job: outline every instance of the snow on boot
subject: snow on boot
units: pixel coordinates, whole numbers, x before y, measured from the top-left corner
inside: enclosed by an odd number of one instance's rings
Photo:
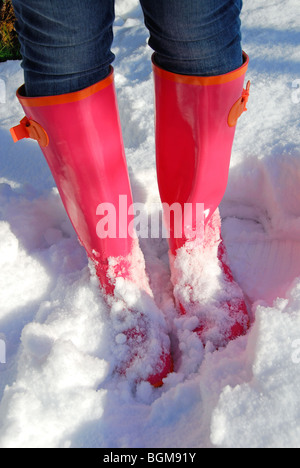
[[[146,273],[144,257],[137,239],[133,242],[132,252],[126,257],[110,257],[105,271],[110,285],[106,292],[106,299],[110,308],[110,318],[115,335],[115,342],[113,353],[119,365],[117,370],[121,374],[126,376],[129,380],[136,381],[146,380],[155,387],[159,387],[163,384],[163,380],[173,369],[173,363],[170,352],[170,341],[166,331],[166,324],[161,311],[156,306]]]
[[[203,244],[188,242],[176,252],[176,257],[171,253],[172,277],[174,288],[174,295],[183,320],[192,318],[196,319],[193,326],[193,331],[197,333],[204,345],[208,343],[212,344],[214,349],[224,346],[230,341],[246,333],[249,327],[249,317],[244,299],[243,292],[234,280],[226,259],[226,252],[220,236],[220,219],[218,209],[205,227],[204,240]]]
[[[216,348],[244,333],[249,325],[248,314],[241,290],[234,280],[226,259],[226,252],[220,236],[220,222],[218,208],[226,189],[232,148],[237,120],[246,109],[249,93],[250,82],[243,90],[244,80],[248,65],[248,57],[244,52],[242,67],[222,76],[204,77],[179,75],[164,70],[157,66],[153,57],[156,103],[156,145],[158,184],[163,205],[169,207],[177,203],[181,208],[181,213],[185,213],[185,206],[191,205],[193,214],[192,220],[175,215],[166,221],[168,227],[172,275],[176,300],[182,314],[194,315],[199,320],[195,330],[205,342],[212,340]],[[201,220],[197,214],[197,204],[203,206]],[[204,242],[199,244],[201,237]]]
[[[46,97],[27,97],[24,85],[18,90],[17,95],[26,115],[19,125],[10,130],[15,142],[23,138],[32,138],[38,141],[54,178],[64,206],[81,244],[85,249],[104,291],[107,302],[122,309],[123,323],[121,339],[119,326],[115,333],[119,341],[128,339],[128,352],[121,365],[122,373],[127,373],[128,367],[137,369],[138,379],[149,379],[153,385],[158,386],[171,369],[170,362],[169,339],[167,335],[166,326],[162,313],[156,309],[146,275],[143,256],[133,232],[133,216],[128,215],[128,209],[132,204],[132,196],[124,150],[114,82],[113,68],[109,76],[104,80],[81,91],[63,95]],[[99,235],[99,213],[103,213],[103,207],[112,207],[118,231],[109,236]],[[122,293],[116,291],[118,282],[119,289],[122,282]],[[135,283],[135,295],[131,291]],[[130,289],[130,295],[126,290],[126,286]],[[120,208],[120,196],[123,201]],[[133,365],[136,360],[140,365]],[[133,301],[132,296],[139,298]]]

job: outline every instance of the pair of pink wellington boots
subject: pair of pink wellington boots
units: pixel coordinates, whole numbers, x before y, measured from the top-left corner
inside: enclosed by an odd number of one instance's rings
[[[133,374],[141,381],[147,381],[155,387],[161,386],[165,377],[174,370],[166,322],[162,312],[156,307],[146,273],[144,258],[132,228],[132,219],[119,212],[119,197],[123,196],[129,209],[133,202],[125,156],[112,69],[110,75],[104,80],[86,89],[69,94],[47,97],[27,97],[24,85],[16,93],[26,116],[11,132],[15,142],[23,138],[32,138],[38,141],[54,178],[66,211],[96,273],[108,305],[118,304],[119,321],[115,331],[117,343],[127,344],[128,353],[120,361],[116,371],[129,377]],[[178,75],[163,70],[156,65],[153,56],[156,104],[156,144],[158,181],[162,202],[170,206],[177,202],[181,207],[203,205],[203,217],[193,217],[192,225],[186,226],[185,217],[173,217],[168,225],[169,231],[170,261],[175,300],[179,315],[194,315],[198,320],[194,331],[205,344],[211,340],[217,348],[246,333],[249,326],[249,319],[242,293],[234,280],[226,258],[226,251],[221,239],[221,228],[218,208],[226,188],[232,147],[237,120],[246,108],[250,86],[243,90],[244,80],[248,65],[248,57],[244,53],[244,64],[238,69],[222,76],[202,77]],[[114,205],[117,219],[126,219],[128,224],[120,226],[116,236],[104,238],[97,234],[97,206],[108,203]],[[199,279],[210,281],[210,275],[218,275],[219,292],[214,290],[212,303],[199,292]],[[183,235],[176,236],[179,227]]]

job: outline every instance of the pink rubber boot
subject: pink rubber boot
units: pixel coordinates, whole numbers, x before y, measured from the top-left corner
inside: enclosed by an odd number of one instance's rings
[[[224,75],[212,77],[185,76],[171,73],[161,69],[155,63],[155,53],[153,59],[156,99],[156,138],[157,172],[161,199],[165,206],[179,206],[183,214],[186,206],[190,206],[189,216],[179,216],[177,211],[174,216],[169,217],[170,209],[165,210],[166,223],[169,229],[171,267],[175,298],[182,315],[197,317],[199,323],[194,329],[205,343],[211,341],[217,347],[224,345],[229,341],[245,333],[249,327],[249,318],[242,292],[234,280],[227,259],[226,250],[221,238],[221,224],[218,208],[226,189],[232,148],[237,120],[246,109],[249,93],[250,82],[243,90],[244,80],[248,65],[248,57],[244,53],[244,62],[241,68]]]
[[[161,385],[163,379],[171,369],[171,361],[166,327],[162,313],[155,308],[145,269],[144,258],[134,234],[133,219],[128,210],[132,202],[132,196],[125,156],[114,84],[113,69],[110,75],[104,80],[84,90],[64,95],[32,98],[26,97],[24,86],[19,89],[17,95],[26,115],[19,125],[10,130],[15,142],[23,138],[32,138],[38,141],[54,178],[64,206],[81,243],[94,267],[109,304],[114,311],[111,315],[115,330],[117,343],[128,346],[119,370],[123,374],[131,373],[134,368],[142,380],[147,380],[155,386]],[[111,214],[113,230],[108,235],[104,231],[101,221],[107,209]],[[141,364],[145,356],[151,356],[151,360],[141,371]],[[130,302],[128,297],[139,298]],[[128,294],[131,287],[136,289]]]

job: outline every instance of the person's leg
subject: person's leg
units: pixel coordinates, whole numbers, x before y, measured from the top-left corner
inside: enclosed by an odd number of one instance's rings
[[[19,98],[28,118],[43,126],[48,136],[48,144],[41,146],[57,185],[68,214],[81,242],[85,247],[89,257],[104,265],[109,257],[126,256],[131,253],[132,239],[129,235],[127,226],[121,226],[128,233],[122,238],[99,238],[96,233],[97,222],[96,211],[98,204],[109,203],[113,205],[118,216],[119,195],[126,196],[128,205],[132,204],[131,190],[125,157],[112,71],[110,63],[113,58],[110,49],[112,38],[112,24],[114,17],[114,0],[89,0],[85,2],[74,0],[14,0],[14,4],[23,59],[25,85],[19,92]],[[15,138],[26,136],[26,127],[20,125],[15,131]],[[101,275],[102,285],[108,290],[108,281]],[[92,252],[100,252],[95,257]],[[114,171],[114,167],[118,167],[118,172]]]
[[[81,90],[107,77],[114,57],[110,49],[113,38],[112,26],[114,19],[114,0],[62,0],[58,1],[40,0],[13,0],[13,4],[17,18],[16,27],[21,45],[21,51],[23,59],[22,64],[24,71],[27,96],[33,97],[57,95]]]
[[[240,27],[241,0],[170,0],[166,1],[152,0],[141,0],[145,16],[145,22],[150,32],[150,44],[154,51],[153,61],[156,101],[156,152],[158,183],[162,202],[170,207],[175,203],[180,204],[183,215],[185,206],[189,203],[194,218],[174,216],[168,223],[171,265],[175,296],[179,309],[184,314],[198,315],[199,323],[197,330],[205,342],[212,340],[218,347],[245,332],[250,323],[242,293],[235,282],[227,262],[225,248],[220,237],[221,226],[218,208],[226,189],[232,147],[237,119],[245,109],[249,90],[242,90],[249,58],[242,53]],[[215,296],[205,295],[208,285],[219,289]],[[217,296],[220,300],[216,312]],[[196,210],[201,203],[203,210]]]
[[[118,357],[118,371],[134,378],[146,380],[158,387],[171,369],[170,344],[163,315],[155,306],[146,273],[143,255],[132,229],[133,216],[127,216],[133,202],[124,149],[112,68],[110,66],[113,57],[110,51],[114,0],[39,0],[14,0],[24,61],[25,85],[18,90],[18,97],[26,116],[12,132],[15,141],[25,138],[32,138],[38,141],[54,178],[63,203],[81,244],[85,249],[102,288],[106,301],[112,308],[111,320],[116,342],[114,348]],[[105,230],[107,215],[113,228]],[[136,295],[131,294],[134,287]]]
[[[225,74],[241,66],[242,62],[241,34],[240,29],[241,24],[240,17],[242,6],[242,0],[140,0],[145,18],[145,23],[150,33],[149,45],[153,48],[156,53],[155,59],[158,66],[171,72],[186,75],[209,76]]]

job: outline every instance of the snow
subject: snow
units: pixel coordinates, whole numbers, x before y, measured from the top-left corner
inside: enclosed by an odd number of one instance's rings
[[[0,448],[30,447],[181,448],[243,448],[300,447],[300,143],[299,120],[300,98],[300,33],[298,0],[279,1],[245,0],[243,14],[243,47],[250,57],[248,76],[252,83],[248,111],[239,122],[233,152],[228,188],[221,206],[224,238],[233,272],[252,306],[254,322],[249,333],[217,351],[204,350],[197,337],[188,340],[178,321],[173,302],[166,239],[140,239],[155,300],[166,316],[174,350],[175,372],[167,378],[162,388],[154,389],[146,382],[134,387],[111,372],[116,358],[108,308],[89,269],[85,254],[78,242],[61,204],[49,170],[35,142],[25,141],[13,145],[8,130],[23,117],[14,92],[23,79],[19,62],[0,63],[0,344]],[[145,203],[150,209],[159,202],[155,170],[153,88],[149,47],[138,0],[118,0],[114,42],[116,81],[124,138],[135,202]],[[122,347],[122,339],[119,335],[117,345]],[[3,363],[3,344],[7,363]],[[137,293],[131,291],[133,301]]]

